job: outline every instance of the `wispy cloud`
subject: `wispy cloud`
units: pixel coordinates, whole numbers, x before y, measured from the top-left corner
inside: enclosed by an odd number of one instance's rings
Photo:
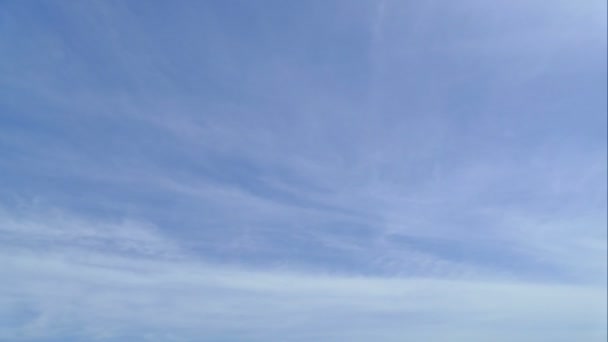
[[[606,3],[565,1],[457,2],[369,0],[231,5],[221,1],[136,4],[104,1],[50,5],[16,1],[1,4],[0,78],[0,265],[9,280],[0,286],[0,339],[46,340],[120,339],[192,340],[201,335],[213,340],[461,340],[603,340],[604,335],[606,273]]]
[[[59,236],[66,244],[52,249],[28,248],[13,240],[13,247],[2,250],[0,261],[5,274],[10,274],[1,285],[2,338],[12,340],[61,339],[118,340],[135,336],[148,340],[190,340],[196,337],[259,341],[278,338],[292,341],[349,339],[357,342],[377,338],[389,341],[416,338],[436,340],[462,338],[473,341],[484,341],[489,335],[504,341],[515,339],[530,341],[551,337],[558,341],[575,339],[598,340],[605,336],[605,290],[596,287],[512,281],[448,280],[415,277],[391,278],[341,276],[324,273],[305,273],[286,270],[249,270],[243,267],[212,264],[190,257],[174,258],[175,254],[140,253],[137,258],[126,254],[122,245],[108,245],[102,249],[90,249],[92,240],[107,241],[108,232],[120,228],[129,243],[147,247],[151,238],[156,246],[174,244],[135,223],[123,224],[113,227],[111,223],[87,222],[79,218],[52,219],[21,217],[21,226],[37,227],[38,237],[42,232],[71,231]],[[20,229],[15,232],[31,241],[32,230]],[[73,229],[70,222],[77,222],[81,229]]]

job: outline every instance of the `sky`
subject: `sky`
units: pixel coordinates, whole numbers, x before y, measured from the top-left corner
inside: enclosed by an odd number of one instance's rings
[[[422,1],[393,0],[223,1],[29,1],[5,0],[0,3],[0,341],[294,341],[524,341],[605,341],[607,337],[607,83],[606,2],[602,0]]]

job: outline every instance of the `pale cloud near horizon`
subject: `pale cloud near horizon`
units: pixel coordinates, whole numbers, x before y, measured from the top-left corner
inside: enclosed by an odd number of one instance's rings
[[[399,341],[408,338],[438,341],[451,340],[485,341],[489,335],[496,341],[536,341],[600,340],[606,336],[602,327],[606,318],[606,292],[600,287],[583,285],[482,278],[450,279],[415,277],[384,277],[350,276],[329,273],[297,272],[286,269],[248,269],[236,265],[228,266],[208,263],[175,249],[174,243],[137,223],[91,223],[55,213],[50,219],[19,217],[8,223],[4,214],[2,222],[4,239],[20,235],[32,244],[46,244],[51,248],[6,247],[1,253],[0,266],[10,276],[0,286],[1,338],[9,340],[98,340],[119,341],[137,336],[140,340],[190,341],[193,336],[231,341],[265,341],[277,339],[291,341],[348,339],[354,341],[378,340]],[[50,235],[55,241],[48,245]]]

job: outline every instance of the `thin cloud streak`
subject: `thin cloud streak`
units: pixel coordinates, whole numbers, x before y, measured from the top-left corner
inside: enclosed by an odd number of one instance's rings
[[[51,220],[32,221],[26,217],[21,224],[51,231],[69,230],[71,235],[62,237],[68,243],[49,250],[27,247],[17,243],[1,252],[1,267],[10,277],[0,286],[1,316],[13,324],[3,326],[1,338],[15,341],[60,338],[68,330],[73,338],[115,341],[146,331],[143,340],[191,340],[192,336],[220,337],[230,340],[264,341],[288,334],[288,341],[351,339],[360,342],[376,337],[390,342],[407,338],[448,339],[458,336],[474,341],[483,341],[489,336],[502,336],[504,341],[515,338],[525,341],[536,341],[539,337],[546,338],[546,329],[556,329],[551,336],[560,342],[570,339],[600,340],[604,335],[606,293],[600,287],[489,280],[449,280],[434,278],[395,278],[355,277],[276,270],[248,270],[241,267],[210,264],[180,253],[165,254],[132,249],[137,258],[127,255],[121,246],[109,246],[100,250],[90,249],[87,239],[101,238],[109,227],[74,219],[81,227],[81,237],[75,237],[76,231]],[[120,226],[136,245],[145,246],[153,235],[156,242],[167,240],[150,231],[146,234],[130,234],[143,231],[139,225],[128,224]],[[165,251],[164,245],[174,244],[155,242],[150,250]],[[34,233],[18,230],[29,237]]]

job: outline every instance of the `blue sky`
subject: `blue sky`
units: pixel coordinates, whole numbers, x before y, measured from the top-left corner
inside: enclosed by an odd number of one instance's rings
[[[0,265],[0,341],[602,341],[606,340],[607,167],[606,2],[599,0],[567,1],[267,1],[5,1],[0,4]]]

